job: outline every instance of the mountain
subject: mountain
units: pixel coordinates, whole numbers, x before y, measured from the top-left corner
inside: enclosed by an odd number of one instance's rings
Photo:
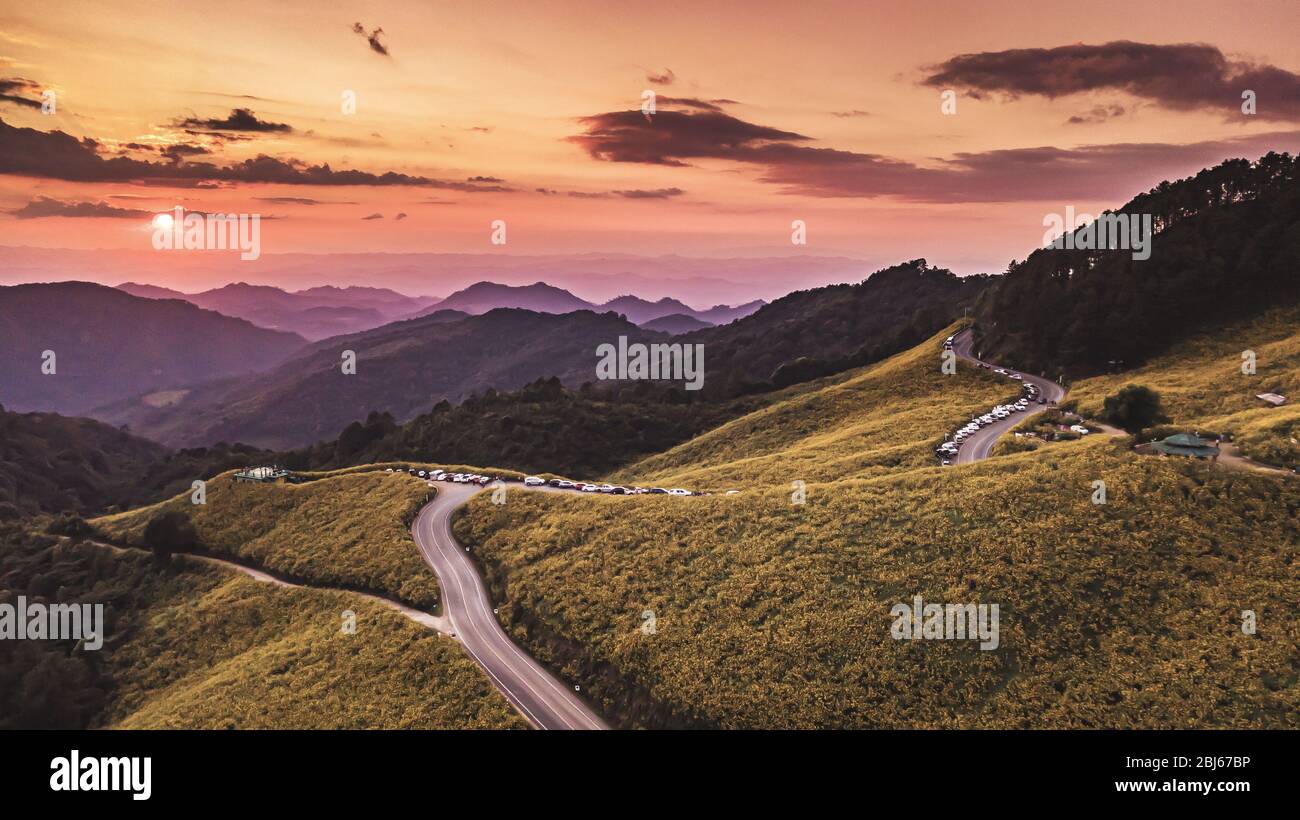
[[[713,326],[709,323],[698,319],[693,316],[682,314],[671,314],[653,319],[639,324],[644,329],[676,335]]]
[[[426,315],[435,309],[459,310],[472,315],[482,314],[498,308],[518,308],[542,313],[561,314],[581,310],[594,310],[596,306],[577,297],[568,291],[539,282],[525,286],[509,286],[483,281],[451,294],[432,308],[426,308],[416,313],[413,319]]]
[[[877,271],[860,283],[833,285],[792,293],[726,325],[687,333],[679,341],[705,345],[706,394],[711,397],[726,397],[793,384],[873,362],[918,343],[963,314],[991,280],[986,276],[959,277],[946,270],[930,267],[923,258]]]
[[[734,306],[718,305],[704,311],[693,311],[690,315],[702,321],[715,325],[724,325],[754,313],[766,305],[766,301],[760,299]]]
[[[195,479],[205,479],[229,469],[270,458],[270,454],[239,445],[171,451],[158,444],[89,418],[66,417],[53,413],[15,413],[0,407],[0,519],[21,515],[68,511],[86,515],[117,507],[128,507],[151,502],[188,490]]]
[[[43,410],[82,415],[97,406],[135,396],[182,388],[201,381],[254,372],[276,365],[305,344],[302,336],[270,330],[177,300],[140,298],[113,288],[81,282],[0,286],[0,401],[13,411]],[[169,401],[173,396],[153,395],[152,401]]]
[[[675,314],[694,316],[694,310],[676,299],[665,297],[655,302],[651,302],[633,295],[624,295],[602,304],[599,309],[603,311],[612,311],[626,316],[629,321],[639,325],[666,316]]]
[[[117,286],[121,290],[144,298],[159,299],[179,299],[226,315],[245,319],[262,327],[291,331],[313,341],[336,335],[363,331],[435,306],[438,301],[435,297],[413,297],[382,288],[320,286],[292,292],[275,287],[235,283],[203,292],[190,294],[156,286],[127,282]]]
[[[977,313],[981,349],[1012,366],[1076,377],[1145,361],[1209,325],[1300,301],[1300,162],[1286,154],[1269,154],[1254,162],[1235,158],[1181,181],[1165,182],[1125,204],[1117,213],[1128,215],[1150,215],[1154,232],[1149,259],[1135,260],[1130,250],[1091,250],[1039,249],[1009,270],[981,301]],[[1239,350],[1250,349],[1252,340],[1242,338]]]
[[[337,436],[349,423],[365,418],[373,411],[386,412],[403,421],[443,400],[459,402],[477,392],[518,389],[541,376],[557,376],[569,387],[596,380],[596,346],[626,336],[633,341],[661,338],[616,316],[583,311],[559,315],[503,308],[476,317],[444,309],[419,319],[393,323],[373,330],[329,339],[309,345],[271,371],[202,385],[163,408],[134,399],[98,409],[97,416],[172,446],[200,445],[218,441],[237,441],[277,449],[302,446]],[[345,350],[356,353],[356,373],[343,375],[341,364]]]

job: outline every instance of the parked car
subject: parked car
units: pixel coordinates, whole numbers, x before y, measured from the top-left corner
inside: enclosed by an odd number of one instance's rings
[[[649,492],[652,494],[668,494],[668,490],[661,488],[650,488]]]
[[[529,476],[524,479],[524,484],[527,486],[541,486],[546,483],[544,479],[534,476]]]
[[[594,484],[586,484],[581,487],[583,492],[599,492],[600,490],[598,486]]]
[[[693,494],[688,490],[679,488],[675,488],[668,490],[668,494],[676,496],[689,496]]]

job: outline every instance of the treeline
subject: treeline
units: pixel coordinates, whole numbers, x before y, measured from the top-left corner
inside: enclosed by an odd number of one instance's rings
[[[1177,182],[1165,182],[1127,203],[1118,214],[1152,214],[1154,236],[1150,259],[1134,261],[1131,250],[1088,250],[1038,249],[1022,263],[1012,263],[1005,276],[982,296],[977,313],[984,354],[1030,370],[1074,377],[1115,369],[1126,369],[1157,354],[1197,330],[1275,306],[1294,303],[1300,295],[1300,195],[1297,160],[1286,154],[1269,153],[1255,162],[1236,158]]]
[[[431,411],[399,425],[389,413],[371,413],[365,421],[351,423],[338,438],[282,456],[285,464],[294,469],[329,469],[367,463],[406,460],[498,466],[532,472],[549,471],[577,477],[594,478],[641,456],[662,451],[762,405],[762,398],[747,397],[711,402],[679,387],[645,381],[614,383],[598,386],[588,383],[576,390],[565,389],[558,378],[539,379],[521,390],[502,394],[490,389],[455,406],[442,400]]]
[[[85,515],[133,507],[166,498],[188,488],[193,480],[202,479],[268,456],[267,452],[235,443],[175,451],[92,419],[67,417],[52,413],[15,413],[0,407],[0,520],[9,520],[45,512],[70,511]]]

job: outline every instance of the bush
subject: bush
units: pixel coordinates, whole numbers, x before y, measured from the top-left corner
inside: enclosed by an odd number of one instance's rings
[[[1163,411],[1160,395],[1155,391],[1141,385],[1127,385],[1114,394],[1105,398],[1102,413],[1103,419],[1131,434],[1136,434],[1151,426],[1170,421]]]

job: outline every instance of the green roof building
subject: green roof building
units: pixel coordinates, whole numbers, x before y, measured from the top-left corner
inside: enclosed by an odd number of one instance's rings
[[[1150,444],[1151,451],[1166,455],[1190,456],[1200,458],[1213,458],[1219,454],[1218,444],[1188,433],[1180,433]]]

